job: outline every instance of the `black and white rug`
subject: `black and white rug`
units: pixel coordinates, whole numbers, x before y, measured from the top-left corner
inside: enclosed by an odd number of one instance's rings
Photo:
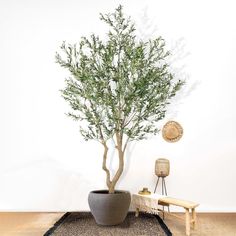
[[[172,236],[172,234],[159,216],[149,215],[151,214],[140,213],[139,217],[135,217],[134,213],[130,212],[127,216],[125,220],[122,224],[115,226],[101,226],[97,225],[95,221],[90,212],[80,212],[76,213],[67,213],[50,229],[43,236],[127,236]]]

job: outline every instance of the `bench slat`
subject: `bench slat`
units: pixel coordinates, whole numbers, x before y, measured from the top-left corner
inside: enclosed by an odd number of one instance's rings
[[[178,199],[169,197],[165,197],[160,199],[159,199],[158,203],[160,204],[164,203],[165,204],[169,204],[182,207],[189,209],[192,209],[198,206],[200,204],[189,201]]]

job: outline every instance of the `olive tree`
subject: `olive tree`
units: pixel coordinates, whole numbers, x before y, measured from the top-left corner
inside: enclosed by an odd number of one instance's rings
[[[77,44],[69,44],[65,42],[61,45],[61,51],[56,54],[56,62],[70,72],[71,76],[65,80],[66,84],[65,88],[61,91],[64,98],[70,105],[72,109],[67,115],[80,122],[80,131],[85,140],[93,139],[98,141],[103,145],[104,149],[102,167],[106,174],[106,183],[110,193],[114,193],[116,184],[123,172],[124,166],[125,151],[129,142],[135,140],[141,140],[145,138],[149,135],[158,133],[157,122],[164,118],[169,102],[183,86],[184,81],[175,79],[174,75],[170,71],[170,67],[167,59],[170,53],[166,48],[164,39],[160,37],[144,41],[137,39],[135,26],[130,17],[126,17],[123,12],[122,6],[119,6],[112,14],[100,14],[100,20],[106,23],[109,29],[105,40],[101,40],[100,37],[93,34],[89,37],[82,37]],[[118,168],[113,176],[107,166],[107,162],[109,147],[108,142],[112,139],[114,140],[119,160]]]

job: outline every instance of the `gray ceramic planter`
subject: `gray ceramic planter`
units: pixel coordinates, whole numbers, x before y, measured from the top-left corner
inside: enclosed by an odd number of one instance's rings
[[[115,225],[119,224],[123,222],[128,212],[131,200],[131,196],[129,192],[127,191],[116,190],[114,194],[109,194],[107,190],[97,190],[89,193],[88,200],[89,205],[91,212],[94,217],[97,224],[102,225]]]

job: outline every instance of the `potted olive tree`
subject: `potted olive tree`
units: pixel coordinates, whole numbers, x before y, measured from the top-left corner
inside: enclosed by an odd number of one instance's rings
[[[170,71],[167,59],[170,53],[165,48],[165,42],[162,37],[151,39],[146,42],[137,39],[135,32],[135,27],[130,18],[124,16],[122,6],[120,6],[111,14],[100,14],[100,19],[108,25],[109,29],[106,40],[102,40],[93,34],[88,38],[82,37],[78,44],[72,45],[64,42],[61,47],[62,52],[56,54],[56,63],[70,71],[71,77],[66,80],[66,87],[62,90],[62,94],[65,100],[70,104],[72,111],[67,114],[81,123],[81,135],[87,140],[91,139],[99,141],[104,148],[102,164],[102,168],[106,174],[106,180],[107,190],[93,191],[89,194],[89,203],[91,211],[94,216],[97,223],[105,225],[113,225],[121,223],[126,217],[130,203],[130,193],[127,191],[116,190],[116,185],[124,169],[124,163],[125,153],[128,143],[134,140],[141,140],[152,134],[158,134],[156,123],[165,117],[167,106],[170,102],[171,98],[175,96],[176,92],[180,90],[184,83],[182,80],[176,80]],[[118,168],[114,175],[112,175],[107,165],[107,161],[109,149],[109,142],[113,138],[119,162]]]

